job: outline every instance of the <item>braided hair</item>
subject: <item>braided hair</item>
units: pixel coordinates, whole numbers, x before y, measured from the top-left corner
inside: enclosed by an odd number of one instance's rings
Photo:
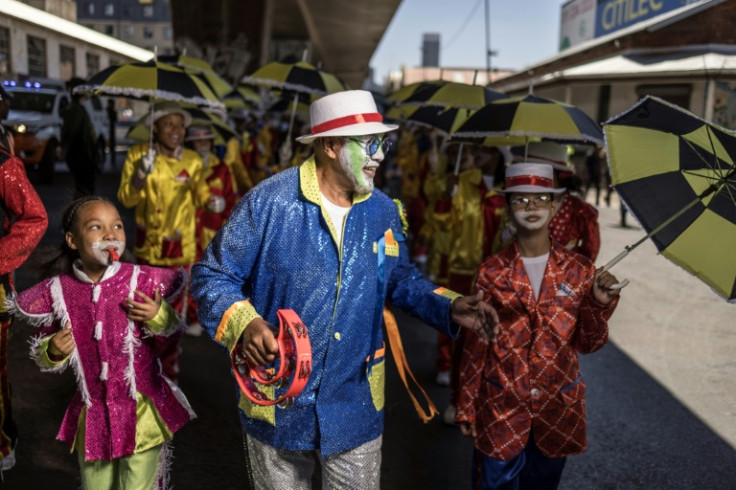
[[[29,268],[38,274],[41,279],[49,278],[63,274],[69,274],[73,272],[73,265],[79,254],[77,250],[70,249],[64,238],[60,244],[36,248],[29,260]],[[62,216],[61,229],[62,237],[65,237],[67,232],[74,232],[78,224],[78,210],[87,203],[96,202],[105,202],[115,207],[114,202],[104,196],[88,195],[77,198],[66,207]],[[119,260],[133,263],[132,254],[126,250]]]

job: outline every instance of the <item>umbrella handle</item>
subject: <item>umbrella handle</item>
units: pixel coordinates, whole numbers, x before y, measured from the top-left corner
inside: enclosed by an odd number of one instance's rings
[[[631,249],[627,248],[625,250],[612,259],[607,263],[603,266],[602,271],[607,271],[619,262],[629,254],[630,250]],[[609,287],[611,289],[621,289],[628,285],[630,282],[627,278],[618,283],[614,284]]]
[[[628,285],[631,282],[627,279],[625,279],[620,282],[612,285],[608,288],[610,289],[621,289]]]

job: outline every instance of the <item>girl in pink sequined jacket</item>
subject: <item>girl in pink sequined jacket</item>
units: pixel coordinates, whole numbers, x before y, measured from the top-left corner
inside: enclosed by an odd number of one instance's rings
[[[18,295],[13,304],[14,313],[39,329],[31,341],[31,356],[44,372],[62,372],[70,363],[76,375],[78,390],[68,407],[57,438],[68,443],[72,451],[77,450],[83,488],[129,488],[150,488],[157,483],[166,487],[166,476],[162,472],[166,467],[167,443],[176,431],[195,416],[182,392],[163,375],[154,348],[155,337],[171,335],[179,328],[180,320],[167,302],[179,294],[187,279],[184,271],[136,265],[118,260],[121,255],[129,255],[125,250],[125,235],[119,213],[112,202],[96,196],[88,196],[76,200],[65,211],[62,222],[64,242],[55,254],[46,254],[40,267],[44,280]]]

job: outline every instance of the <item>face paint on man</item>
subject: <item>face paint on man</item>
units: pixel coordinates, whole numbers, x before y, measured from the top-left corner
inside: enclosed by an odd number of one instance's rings
[[[339,161],[345,174],[354,185],[354,191],[358,194],[367,194],[373,191],[374,187],[374,177],[384,155],[380,149],[371,158],[366,154],[364,144],[353,140],[347,140],[340,150],[338,154]]]

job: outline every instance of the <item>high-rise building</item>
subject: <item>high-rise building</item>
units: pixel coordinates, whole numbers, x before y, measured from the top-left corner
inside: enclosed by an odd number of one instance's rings
[[[77,21],[82,25],[143,48],[151,50],[157,48],[159,54],[174,54],[174,40],[169,2],[168,0],[79,0],[77,4]]]
[[[439,67],[440,38],[440,34],[436,33],[426,33],[423,35],[422,54],[422,67]]]

